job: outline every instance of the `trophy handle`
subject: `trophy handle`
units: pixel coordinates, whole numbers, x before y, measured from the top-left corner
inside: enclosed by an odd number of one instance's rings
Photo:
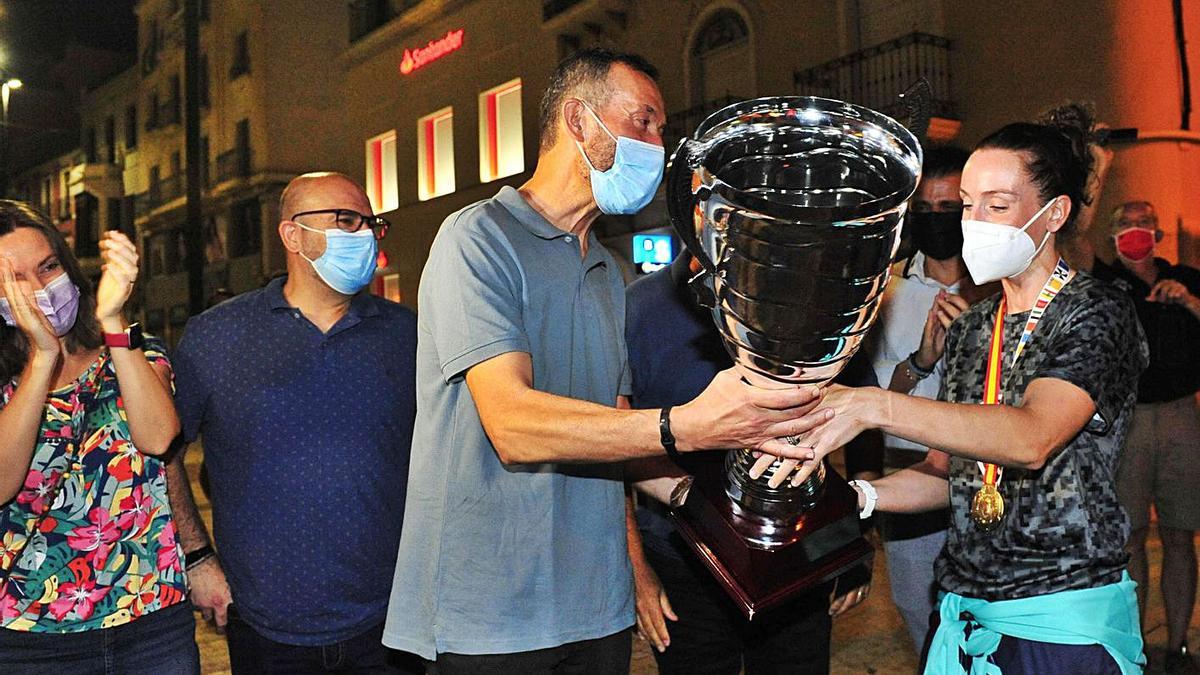
[[[687,161],[687,147],[690,140],[683,138],[677,147],[670,160],[666,171],[667,203],[669,217],[676,232],[688,250],[699,262],[705,272],[710,275],[717,275],[716,266],[706,253],[696,234],[693,219],[694,200],[695,196],[691,188],[692,170]]]

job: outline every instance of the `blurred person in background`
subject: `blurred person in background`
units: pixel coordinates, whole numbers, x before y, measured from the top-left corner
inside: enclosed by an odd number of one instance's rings
[[[1197,567],[1194,534],[1200,526],[1200,422],[1195,394],[1200,388],[1200,270],[1185,265],[1174,265],[1154,254],[1163,234],[1153,205],[1145,201],[1129,201],[1117,207],[1111,217],[1111,232],[1118,256],[1111,265],[1097,259],[1092,274],[1108,281],[1132,299],[1150,348],[1150,364],[1139,380],[1137,404],[1118,476],[1118,492],[1131,520],[1129,575],[1138,583],[1138,599],[1144,622],[1149,580],[1146,544],[1150,522],[1150,505],[1154,505],[1163,552],[1161,585],[1168,635],[1167,667],[1171,673],[1193,665],[1186,639],[1196,599]]]

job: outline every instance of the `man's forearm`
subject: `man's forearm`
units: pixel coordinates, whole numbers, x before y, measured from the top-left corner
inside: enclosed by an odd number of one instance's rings
[[[209,534],[196,505],[184,463],[185,451],[180,451],[166,466],[166,473],[169,501],[180,542],[185,552],[192,552],[210,544]]]
[[[601,462],[664,455],[658,428],[658,410],[640,410],[618,409],[585,401],[558,396],[528,388],[517,396],[519,400],[511,401],[506,412],[497,418],[504,422],[491,428],[485,423],[485,428],[503,461],[510,463],[559,462]]]

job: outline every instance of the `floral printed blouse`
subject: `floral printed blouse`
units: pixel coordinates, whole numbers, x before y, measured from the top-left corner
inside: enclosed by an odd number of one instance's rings
[[[49,393],[43,425],[23,488],[13,500],[0,506],[0,626],[13,630],[46,633],[69,633],[118,626],[185,600],[187,591],[180,550],[168,502],[164,464],[158,459],[141,453],[133,446],[114,367],[106,349],[77,382]],[[147,360],[170,367],[160,341],[148,338],[145,349]],[[16,389],[11,381],[0,390],[0,407],[7,404]]]

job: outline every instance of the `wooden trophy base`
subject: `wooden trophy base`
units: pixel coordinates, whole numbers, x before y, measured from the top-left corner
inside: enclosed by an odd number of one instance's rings
[[[827,470],[823,495],[812,509],[789,520],[769,519],[744,510],[726,494],[723,462],[705,462],[693,472],[694,480],[684,505],[671,511],[671,515],[681,535],[747,617],[780,604],[795,595],[838,576],[870,556],[874,550],[860,534],[856,492],[833,470]]]

